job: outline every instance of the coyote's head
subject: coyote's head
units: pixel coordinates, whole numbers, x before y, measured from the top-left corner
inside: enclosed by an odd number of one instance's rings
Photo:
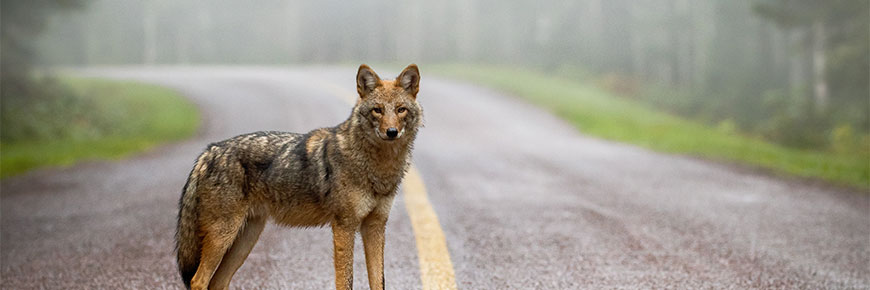
[[[370,134],[373,140],[386,141],[392,141],[407,138],[413,138],[422,120],[422,109],[416,101],[416,96],[419,90],[420,75],[416,65],[412,64],[405,68],[395,80],[381,80],[377,74],[368,66],[364,64],[359,67],[357,78],[357,90],[360,97],[354,111],[358,118],[359,123],[355,124]]]

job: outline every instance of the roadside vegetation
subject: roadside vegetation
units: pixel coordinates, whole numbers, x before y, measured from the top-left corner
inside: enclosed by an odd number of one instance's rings
[[[732,162],[768,169],[776,173],[823,179],[837,184],[870,189],[870,151],[866,136],[848,129],[836,129],[829,133],[831,146],[826,149],[800,149],[774,143],[761,136],[741,131],[734,121],[727,120],[714,123],[684,117],[658,109],[648,101],[623,95],[605,78],[592,78],[580,73],[561,72],[548,74],[515,68],[499,66],[457,65],[427,65],[427,71],[444,76],[472,81],[518,96],[543,107],[570,122],[585,134],[638,145],[662,152],[685,154],[719,161]]]
[[[62,77],[58,79],[42,79],[33,81],[34,85],[28,86],[22,97],[4,94],[0,117],[0,177],[8,177],[37,167],[70,165],[83,160],[98,159],[116,159],[149,149],[156,145],[186,138],[194,134],[199,125],[199,113],[194,105],[174,91],[162,87],[132,82],[84,78]]]

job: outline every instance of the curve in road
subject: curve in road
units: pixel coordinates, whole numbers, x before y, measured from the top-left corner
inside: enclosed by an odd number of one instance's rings
[[[803,181],[767,175],[696,159],[652,152],[641,148],[590,138],[548,113],[497,92],[467,84],[433,78],[424,73],[419,99],[426,111],[427,124],[418,137],[414,158],[441,224],[459,289],[695,288],[870,288],[870,195]],[[178,89],[201,106],[207,125],[198,137],[118,162],[93,162],[62,169],[42,170],[0,182],[0,248],[2,288],[180,288],[172,255],[172,239],[178,194],[195,156],[208,142],[255,130],[305,131],[338,123],[347,117],[348,105],[312,82],[320,79],[349,89],[355,81],[353,68],[122,68],[95,70],[89,74],[153,82]],[[236,288],[325,289],[332,286],[331,239],[328,230],[279,230],[270,225],[233,282]],[[421,289],[416,239],[407,209],[397,206],[388,225],[386,264],[389,289]],[[355,285],[365,285],[364,260],[357,254]]]

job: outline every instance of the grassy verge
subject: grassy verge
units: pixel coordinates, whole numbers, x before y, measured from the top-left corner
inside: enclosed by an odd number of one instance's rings
[[[440,75],[467,80],[517,95],[535,104],[545,107],[574,125],[583,133],[617,141],[635,144],[662,152],[686,154],[722,161],[739,163],[769,169],[775,172],[813,178],[819,178],[838,184],[851,186],[863,189],[870,189],[870,154],[841,154],[793,149],[770,143],[759,139],[741,135],[731,130],[721,130],[655,110],[641,103],[617,97],[595,85],[553,77],[540,73],[512,68],[465,65],[429,65],[427,71]]]
[[[11,176],[37,167],[70,165],[82,160],[95,159],[116,159],[146,150],[162,143],[183,139],[194,134],[199,125],[199,112],[194,105],[174,91],[161,87],[133,82],[64,77],[59,80],[57,86],[64,89],[55,97],[16,103],[11,101],[5,103],[4,114],[2,129],[8,133],[0,143],[0,177]]]

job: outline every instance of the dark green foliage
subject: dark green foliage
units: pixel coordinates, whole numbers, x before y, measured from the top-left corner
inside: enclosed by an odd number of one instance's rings
[[[99,115],[91,115],[94,110],[94,105],[90,99],[83,98],[55,80],[46,78],[29,79],[25,82],[15,82],[15,88],[4,88],[4,94],[0,104],[0,139],[4,143],[14,142],[24,140],[49,140],[59,138],[86,138],[90,136],[108,133],[106,121]]]
[[[0,176],[9,176],[35,167],[51,165],[67,165],[83,159],[106,158],[115,158],[147,149],[161,143],[186,138],[194,133],[199,123],[199,114],[194,106],[174,91],[156,86],[125,82],[85,79],[64,78],[59,80],[38,80],[32,95],[50,97],[16,98],[7,98],[2,105],[0,128],[2,148],[0,152]]]
[[[29,73],[31,67],[37,60],[37,51],[35,47],[36,39],[45,28],[49,18],[55,11],[80,7],[81,3],[77,0],[4,0],[0,9],[0,51],[0,85],[4,97],[26,97],[35,90],[28,88]]]
[[[769,115],[763,118],[759,118],[759,122],[750,128],[761,135],[770,140],[800,148],[827,148],[829,143],[827,139],[832,125],[830,119],[821,114],[814,113],[811,101],[805,98],[795,100],[780,90],[773,90],[765,93],[761,98],[760,111]]]
[[[64,122],[82,120],[91,106],[88,102],[81,99],[57,82],[45,77],[35,77],[31,67],[38,61],[35,44],[38,37],[44,30],[50,16],[57,11],[81,7],[80,0],[4,0],[0,9],[0,67],[0,140],[5,143],[28,139],[49,139],[61,136],[77,135],[86,133],[63,130],[68,126]]]

